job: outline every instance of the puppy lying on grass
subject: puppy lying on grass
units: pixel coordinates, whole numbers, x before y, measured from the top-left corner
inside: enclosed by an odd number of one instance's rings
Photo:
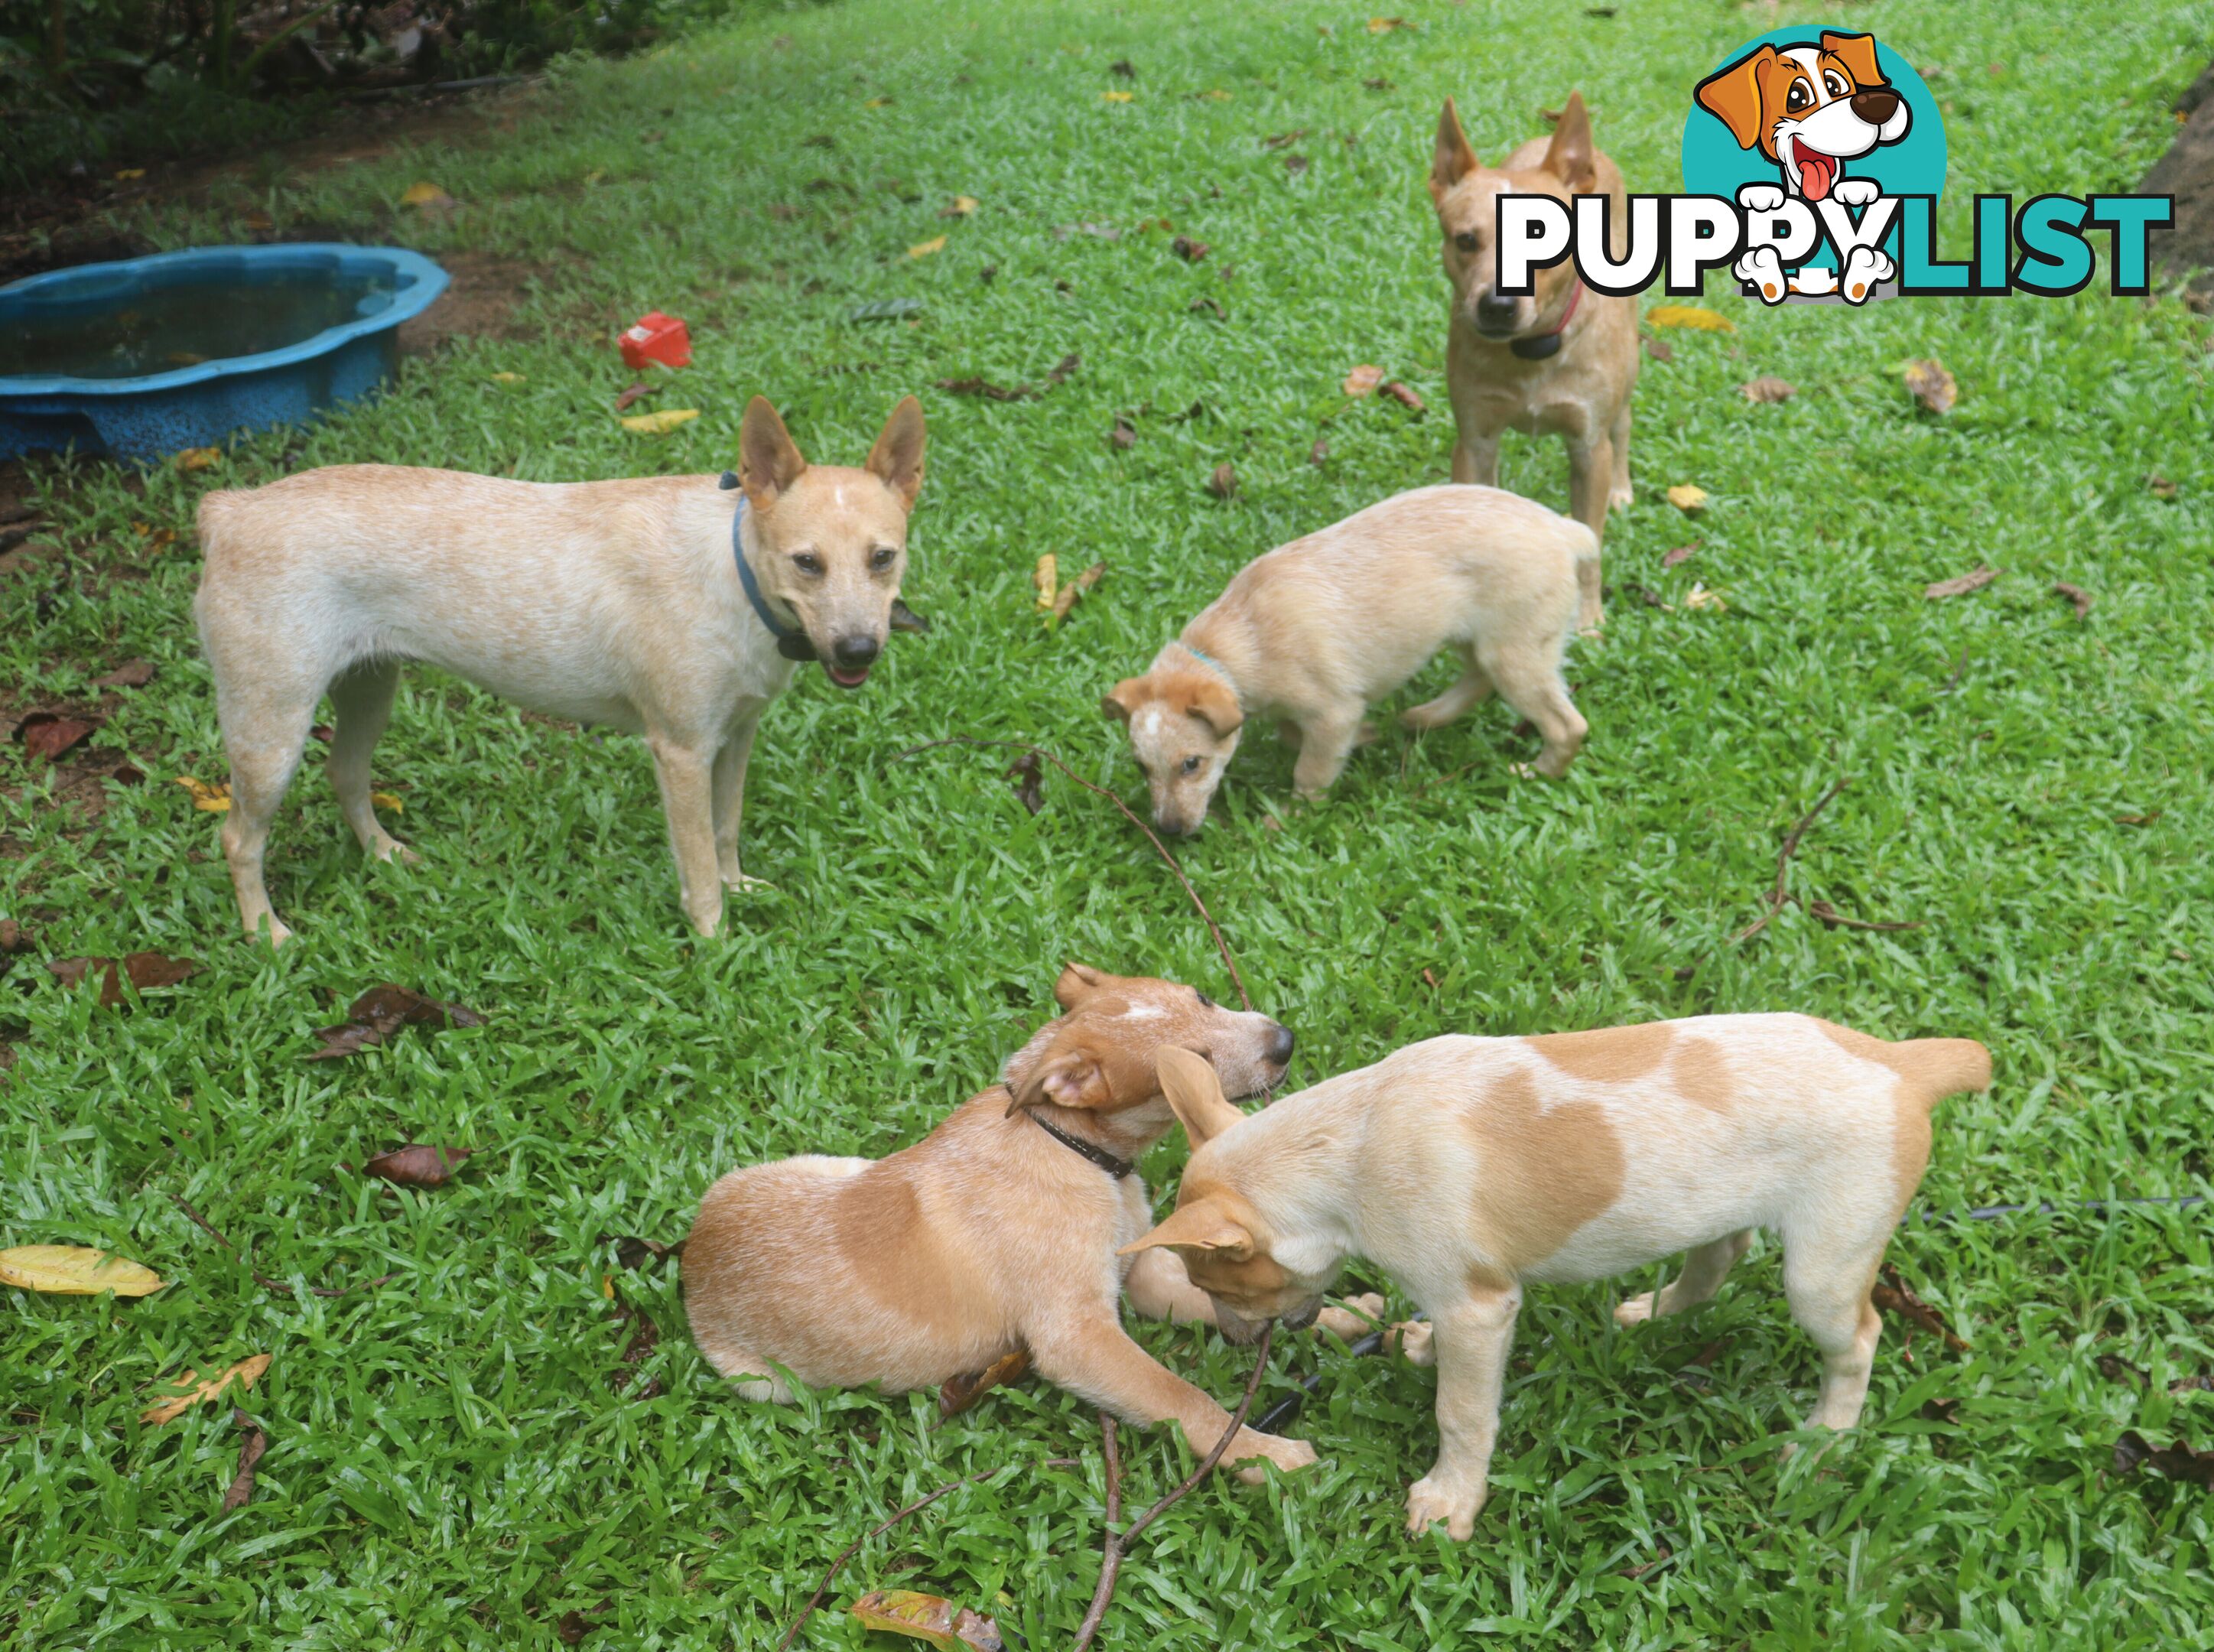
[[[1989,1052],[1971,1039],[1883,1041],[1802,1014],[1722,1015],[1527,1038],[1434,1037],[1278,1102],[1251,1117],[1229,1106],[1207,1064],[1179,1049],[1160,1054],[1161,1086],[1195,1145],[1173,1215],[1121,1253],[1141,1257],[1165,1246],[1183,1257],[1191,1282],[1214,1298],[1225,1336],[1249,1341],[1266,1319],[1299,1324],[1353,1253],[1383,1266],[1430,1318],[1426,1337],[1410,1336],[1409,1357],[1438,1366],[1439,1457],[1407,1500],[1411,1533],[1441,1520],[1454,1540],[1468,1539],[1484,1499],[1507,1360],[1524,1283],[1590,1282],[1687,1251],[1677,1280],[1616,1309],[1624,1325],[1683,1311],[1710,1299],[1758,1227],[1780,1233],[1789,1309],[1825,1355],[1820,1395],[1807,1426],[1849,1429],[1862,1412],[1881,1324],[1870,1293],[1887,1243],[1921,1180],[1930,1149],[1930,1110],[1941,1098],[1989,1086]]]
[[[206,557],[194,612],[213,676],[233,800],[221,834],[245,932],[281,945],[291,933],[272,912],[262,870],[268,832],[326,692],[334,708],[328,771],[342,815],[370,854],[416,858],[382,829],[371,805],[370,756],[388,719],[403,663],[433,664],[537,712],[640,734],[651,752],[687,916],[702,935],[719,927],[725,887],[746,887],[737,850],[745,776],[758,721],[808,658],[843,688],[864,683],[898,611],[908,518],[923,480],[925,419],[912,396],[896,406],[863,468],[808,467],[770,403],[755,397],[741,424],[741,494],[702,474],[551,486],[435,469],[364,465],[326,468],[203,499],[198,519]]]
[[[933,1387],[1024,1347],[1048,1380],[1134,1424],[1177,1420],[1196,1453],[1210,1450],[1231,1419],[1208,1395],[1163,1368],[1121,1329],[1117,1299],[1126,1283],[1133,1306],[1143,1316],[1213,1322],[1213,1307],[1168,1252],[1119,1263],[1115,1252],[1150,1225],[1150,1202],[1133,1166],[1175,1123],[1155,1078],[1155,1055],[1171,1041],[1233,1093],[1255,1093],[1283,1078],[1294,1034],[1263,1014],[1219,1007],[1191,988],[1154,979],[1116,977],[1071,963],[1054,989],[1063,1010],[1006,1064],[1004,1082],[972,1098],[920,1142],[881,1160],[808,1155],[729,1172],[709,1189],[682,1257],[687,1313],[701,1353],[750,1399],[791,1400],[784,1371],[807,1386],[877,1384],[889,1392]],[[1307,1444],[1243,1429],[1225,1460],[1266,1459],[1289,1472],[1315,1460]],[[1334,1309],[1324,1327],[1348,1337],[1365,1328],[1353,1315]]]
[[[1149,780],[1154,825],[1177,835],[1198,831],[1249,717],[1271,719],[1299,750],[1294,783],[1301,798],[1317,798],[1337,779],[1355,743],[1369,735],[1364,712],[1416,674],[1440,649],[1450,647],[1465,661],[1461,677],[1440,696],[1402,714],[1408,727],[1429,730],[1449,723],[1495,691],[1538,728],[1544,743],[1537,770],[1556,779],[1567,771],[1587,731],[1561,679],[1562,651],[1577,615],[1579,570],[1599,556],[1592,530],[1520,497],[1489,487],[1446,485],[1410,491],[1256,559],[1156,657],[1147,674],[1121,682],[1102,701],[1104,715],[1128,724],[1133,754]]]

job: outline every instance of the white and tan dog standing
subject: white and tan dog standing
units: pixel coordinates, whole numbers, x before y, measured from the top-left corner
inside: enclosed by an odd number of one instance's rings
[[[1578,523],[1497,488],[1446,485],[1410,491],[1257,558],[1158,654],[1146,675],[1122,681],[1103,699],[1103,713],[1127,724],[1134,756],[1148,779],[1155,826],[1176,835],[1199,830],[1249,717],[1273,721],[1299,749],[1294,782],[1301,798],[1318,798],[1338,777],[1353,747],[1369,733],[1362,719],[1368,705],[1401,687],[1444,647],[1465,662],[1459,679],[1441,695],[1401,715],[1416,730],[1441,727],[1495,691],[1538,727],[1544,743],[1536,769],[1556,779],[1568,769],[1588,731],[1560,676],[1563,652],[1576,616],[1578,578],[1599,555],[1595,536]]]
[[[1531,295],[1514,297],[1497,291],[1497,200],[1501,193],[1545,194],[1571,205],[1577,194],[1603,193],[1610,199],[1610,254],[1618,259],[1628,252],[1626,186],[1616,164],[1595,146],[1581,93],[1572,94],[1551,136],[1523,143],[1495,168],[1483,166],[1465,137],[1451,98],[1444,104],[1428,182],[1442,235],[1442,260],[1452,289],[1447,353],[1448,385],[1457,431],[1451,470],[1455,482],[1495,485],[1501,437],[1508,429],[1563,438],[1570,467],[1570,514],[1603,537],[1609,508],[1630,504],[1631,395],[1640,366],[1636,299],[1590,291],[1568,260],[1536,273]],[[1602,622],[1600,565],[1596,554],[1581,570],[1580,627],[1588,631]]]
[[[326,691],[335,710],[328,770],[343,817],[371,854],[413,856],[378,823],[370,798],[370,755],[388,719],[404,662],[433,664],[539,713],[641,734],[651,752],[688,918],[703,935],[719,928],[725,887],[745,887],[737,847],[746,771],[760,717],[797,670],[770,621],[844,688],[864,682],[890,627],[905,567],[908,520],[923,480],[925,418],[912,396],[897,404],[862,468],[808,466],[770,403],[755,397],[742,420],[740,493],[703,474],[549,486],[442,470],[370,465],[330,467],[203,499],[198,520],[206,558],[194,611],[211,667],[232,780],[222,838],[245,930],[281,945],[291,933],[272,912],[262,872],[267,835]],[[738,557],[756,580],[757,600],[746,590]]]
[[[1060,1386],[1138,1425],[1177,1420],[1195,1453],[1212,1449],[1231,1418],[1207,1393],[1162,1367],[1122,1329],[1117,1304],[1124,1288],[1141,1316],[1212,1322],[1213,1307],[1165,1251],[1128,1263],[1115,1253],[1151,1225],[1150,1202],[1133,1166],[1176,1122],[1154,1074],[1158,1051],[1177,1043],[1233,1093],[1257,1092],[1281,1080],[1294,1045],[1291,1031],[1263,1014],[1221,1008],[1187,985],[1112,976],[1071,963],[1054,988],[1064,1014],[1044,1026],[1005,1065],[1003,1082],[970,1099],[919,1143],[880,1160],[810,1155],[731,1171],[710,1187],[684,1249],[682,1267],[687,1310],[700,1352],[749,1399],[791,1399],[780,1367],[810,1386],[876,1384],[890,1392],[933,1387],[1026,1348],[1038,1372]],[[1306,1444],[1244,1429],[1225,1456],[1231,1462],[1264,1457],[1287,1472],[1314,1461]],[[1357,1336],[1363,1322],[1334,1308],[1324,1328]]]
[[[1780,1234],[1789,1309],[1825,1356],[1820,1395],[1807,1425],[1843,1430],[1860,1418],[1881,1326],[1870,1291],[1887,1242],[1923,1177],[1931,1145],[1930,1110],[1941,1098],[1989,1086],[1989,1052],[1972,1039],[1880,1040],[1807,1015],[1743,1013],[1514,1039],[1436,1037],[1247,1115],[1226,1106],[1203,1063],[1172,1049],[1160,1057],[1163,1088],[1195,1144],[1175,1213],[1125,1252],[1171,1248],[1215,1303],[1225,1335],[1250,1339],[1262,1320],[1308,1315],[1349,1256],[1380,1264],[1428,1315],[1429,1328],[1408,1338],[1409,1356],[1438,1367],[1439,1458],[1407,1500],[1410,1532],[1442,1521],[1454,1540],[1471,1536],[1496,1438],[1502,1379],[1525,1284],[1590,1282],[1686,1252],[1677,1279],[1616,1309],[1624,1325],[1683,1311],[1711,1298],[1758,1227]]]

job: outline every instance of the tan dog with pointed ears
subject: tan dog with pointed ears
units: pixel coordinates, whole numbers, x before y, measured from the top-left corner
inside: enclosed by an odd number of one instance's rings
[[[1442,1520],[1453,1539],[1467,1539],[1484,1500],[1507,1359],[1525,1283],[1594,1281],[1683,1252],[1685,1267],[1667,1288],[1622,1302],[1615,1316],[1624,1325],[1686,1310],[1711,1297],[1758,1227],[1780,1233],[1789,1308],[1825,1356],[1824,1379],[1809,1426],[1850,1429],[1861,1415],[1881,1324],[1870,1293],[1885,1247],[1925,1171],[1936,1100],[1989,1086],[1989,1052],[1970,1039],[1885,1042],[1806,1015],[1747,1013],[1521,1038],[1435,1037],[1245,1116],[1226,1104],[1205,1064],[1173,1049],[1161,1055],[1162,1086],[1195,1144],[1174,1214],[1124,1252],[1175,1250],[1194,1284],[1214,1298],[1225,1336],[1250,1340],[1262,1320],[1308,1314],[1347,1257],[1363,1256],[1384,1268],[1430,1318],[1407,1339],[1409,1357],[1438,1366],[1439,1458],[1407,1499],[1410,1532]]]
[[[1636,297],[1610,297],[1586,289],[1569,260],[1536,272],[1531,296],[1510,297],[1495,291],[1497,198],[1502,193],[1550,195],[1572,205],[1575,194],[1603,193],[1611,199],[1609,249],[1617,259],[1628,254],[1628,212],[1625,185],[1617,165],[1595,146],[1581,94],[1573,92],[1550,138],[1526,141],[1495,168],[1483,168],[1465,136],[1451,98],[1443,106],[1428,184],[1442,234],[1442,259],[1453,291],[1447,350],[1448,383],[1457,432],[1451,471],[1455,482],[1496,485],[1500,437],[1507,429],[1560,436],[1568,445],[1572,515],[1603,538],[1610,505],[1627,505],[1633,497],[1629,461],[1631,392],[1640,367]],[[1602,623],[1600,569],[1596,556],[1582,569],[1579,625],[1587,631]]]
[[[920,1142],[881,1160],[810,1155],[731,1172],[707,1190],[681,1263],[687,1310],[700,1351],[750,1399],[792,1399],[780,1367],[809,1386],[876,1384],[890,1392],[933,1387],[1024,1348],[1048,1380],[1135,1424],[1177,1421],[1194,1452],[1209,1451],[1229,1425],[1229,1415],[1204,1392],[1163,1368],[1122,1330],[1117,1303],[1124,1287],[1140,1315],[1212,1322],[1212,1307],[1168,1252],[1119,1263],[1115,1251],[1150,1226],[1150,1202],[1133,1166],[1176,1122],[1154,1075],[1157,1053],[1171,1042],[1235,1093],[1256,1092],[1281,1080],[1294,1045],[1291,1031],[1263,1014],[1220,1008],[1187,985],[1111,976],[1070,963],[1054,989],[1065,1014],[1043,1026],[1005,1066],[1005,1080],[968,1102]],[[1244,1429],[1226,1455],[1230,1461],[1264,1458],[1289,1472],[1315,1460],[1306,1444]],[[1335,1308],[1324,1327],[1342,1337],[1359,1335],[1364,1322]]]
[[[1299,750],[1294,783],[1302,798],[1318,798],[1338,777],[1354,745],[1371,733],[1362,719],[1368,705],[1398,689],[1444,647],[1462,658],[1462,676],[1441,695],[1401,714],[1410,728],[1440,728],[1496,692],[1538,727],[1544,742],[1536,770],[1557,779],[1573,761],[1587,731],[1560,675],[1563,652],[1575,617],[1579,571],[1596,562],[1597,541],[1585,528],[1530,501],[1495,488],[1445,485],[1407,492],[1256,559],[1156,657],[1146,675],[1122,681],[1103,699],[1103,714],[1127,724],[1134,756],[1148,778],[1155,826],[1175,835],[1198,831],[1249,717],[1271,720]]]
[[[699,474],[550,486],[443,470],[364,465],[315,469],[254,490],[211,493],[199,507],[205,561],[194,611],[211,667],[232,782],[222,838],[245,930],[281,945],[291,933],[272,912],[262,872],[268,831],[326,692],[334,709],[328,770],[343,817],[370,854],[415,858],[377,822],[370,797],[370,755],[388,719],[403,662],[433,664],[539,713],[641,734],[651,751],[687,915],[702,935],[717,931],[725,886],[745,887],[737,848],[746,768],[761,715],[792,682],[798,658],[819,658],[831,680],[850,689],[864,682],[899,609],[908,519],[923,479],[925,418],[912,396],[897,404],[862,468],[808,466],[770,403],[755,397],[741,425],[741,496]]]

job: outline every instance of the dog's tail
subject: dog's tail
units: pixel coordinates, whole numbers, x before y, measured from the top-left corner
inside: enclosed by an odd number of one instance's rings
[[[1989,1049],[1977,1040],[1960,1038],[1929,1038],[1906,1041],[1893,1046],[1893,1062],[1899,1070],[1906,1090],[1928,1110],[1952,1095],[1987,1091],[1991,1082],[1991,1062]]]

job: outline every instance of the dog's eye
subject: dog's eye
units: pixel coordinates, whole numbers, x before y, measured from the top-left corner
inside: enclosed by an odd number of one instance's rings
[[[1473,253],[1477,250],[1479,243],[1478,236],[1475,232],[1464,230],[1456,234],[1454,239],[1456,246],[1464,253]]]
[[[1196,754],[1183,758],[1181,767],[1181,772],[1189,774],[1197,771],[1202,762],[1202,757]]]
[[[1826,71],[1824,78],[1826,88],[1832,98],[1844,97],[1849,94],[1850,89],[1841,76],[1833,71]]]
[[[812,553],[801,553],[794,555],[792,560],[801,572],[810,577],[819,577],[823,572],[823,565],[819,556]]]
[[[869,566],[872,572],[880,572],[891,567],[896,554],[894,548],[890,547],[878,547],[872,552]]]
[[[1811,101],[1806,83],[1795,80],[1787,94],[1786,105],[1787,111],[1795,111],[1807,107]]]
[[[1209,1009],[1216,1007],[1215,1002],[1208,995],[1194,988],[1196,999],[1202,1006]]]

